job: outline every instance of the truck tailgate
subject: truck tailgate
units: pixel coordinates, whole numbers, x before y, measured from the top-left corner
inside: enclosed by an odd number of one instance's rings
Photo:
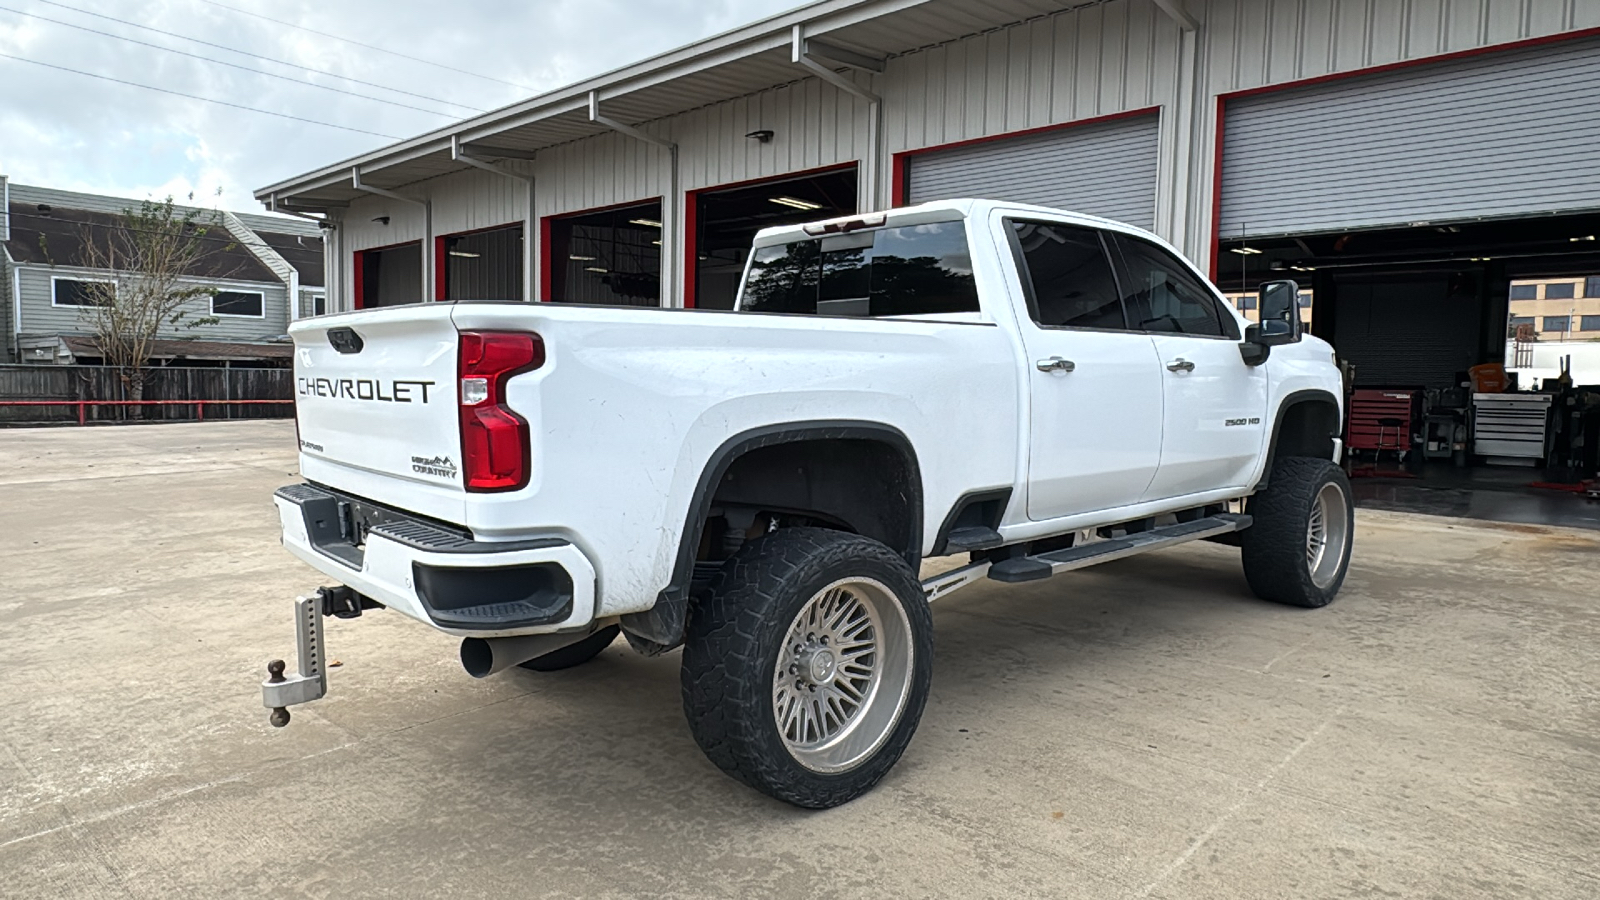
[[[452,522],[464,522],[465,493],[460,476],[460,440],[457,384],[458,334],[451,320],[452,306],[428,304],[318,318],[297,323],[289,329],[296,345],[294,368],[302,474],[310,481],[402,506],[414,512]]]

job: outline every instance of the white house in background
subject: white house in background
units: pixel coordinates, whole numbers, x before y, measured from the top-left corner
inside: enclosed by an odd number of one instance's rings
[[[215,242],[214,252],[191,275],[192,283],[216,287],[216,296],[195,300],[187,318],[215,317],[216,323],[165,328],[156,349],[156,359],[190,365],[286,365],[291,348],[284,338],[290,320],[325,310],[323,243],[318,224],[290,217],[221,212],[225,230],[205,238]],[[113,273],[91,267],[84,257],[84,234],[117,227],[121,211],[137,207],[140,201],[16,184],[0,174],[0,336],[0,363],[67,364],[99,362],[85,284],[109,279]]]

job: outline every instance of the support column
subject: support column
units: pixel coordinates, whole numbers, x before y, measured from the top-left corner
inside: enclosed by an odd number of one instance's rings
[[[535,177],[507,170],[488,160],[472,155],[468,147],[462,144],[458,135],[452,135],[451,142],[452,160],[511,179],[522,182],[526,188],[527,211],[524,222],[523,249],[523,291],[525,303],[543,299],[536,296],[538,259],[537,252],[537,215],[535,211],[536,190]],[[535,156],[531,153],[522,158],[533,160]]]
[[[589,96],[589,116],[591,121],[631,138],[666,149],[670,157],[669,189],[663,203],[662,240],[662,301],[664,306],[679,307],[683,305],[682,281],[679,277],[678,262],[682,255],[679,241],[689,243],[689,236],[683,233],[682,194],[680,187],[679,150],[676,143],[604,116],[600,110],[600,97],[598,91],[590,91]]]
[[[434,300],[434,258],[432,212],[431,201],[409,197],[390,190],[363,184],[361,180],[361,170],[359,166],[353,166],[352,171],[352,188],[371,194],[419,206],[423,212],[423,227],[421,243],[421,266],[422,284],[420,300],[425,303]]]
[[[884,167],[884,144],[882,98],[832,68],[829,64],[877,73],[884,72],[885,61],[843,48],[805,37],[803,25],[797,24],[792,28],[791,57],[793,62],[840,90],[868,102],[868,151],[863,161],[862,186],[858,193],[859,213],[876,212],[885,206],[882,174]]]

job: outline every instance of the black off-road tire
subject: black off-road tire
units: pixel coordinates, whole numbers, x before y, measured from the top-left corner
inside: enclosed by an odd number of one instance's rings
[[[832,529],[785,528],[745,544],[714,578],[708,593],[691,608],[681,670],[682,701],[693,737],[709,759],[726,773],[767,795],[803,808],[832,808],[858,797],[876,785],[897,762],[913,736],[925,705],[931,679],[933,650],[931,614],[919,581],[904,559],[878,541]],[[879,729],[884,736],[874,750],[842,771],[821,772],[801,763],[786,743],[775,717],[778,655],[788,653],[792,626],[825,588],[850,578],[869,579],[893,593],[878,602],[898,604],[905,617],[894,621],[907,637],[910,663],[897,719]]]
[[[1268,487],[1251,497],[1245,510],[1253,517],[1252,526],[1242,532],[1240,540],[1244,573],[1254,594],[1261,599],[1306,608],[1324,607],[1335,598],[1347,574],[1354,531],[1354,503],[1348,478],[1340,467],[1326,459],[1290,457],[1275,461]],[[1308,537],[1313,515],[1325,495],[1324,516],[1327,540],[1325,552],[1338,552],[1338,559],[1313,569]]]
[[[620,631],[620,626],[614,624],[601,629],[582,640],[550,652],[519,664],[522,668],[543,672],[556,671],[574,667],[588,662],[608,647],[616,638]]]

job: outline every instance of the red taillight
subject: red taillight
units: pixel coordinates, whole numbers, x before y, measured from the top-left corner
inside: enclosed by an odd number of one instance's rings
[[[461,332],[459,347],[459,396],[464,485],[468,491],[480,492],[514,490],[528,485],[531,472],[529,427],[525,420],[506,407],[506,385],[512,376],[541,367],[545,358],[543,342],[537,334],[504,332]]]

